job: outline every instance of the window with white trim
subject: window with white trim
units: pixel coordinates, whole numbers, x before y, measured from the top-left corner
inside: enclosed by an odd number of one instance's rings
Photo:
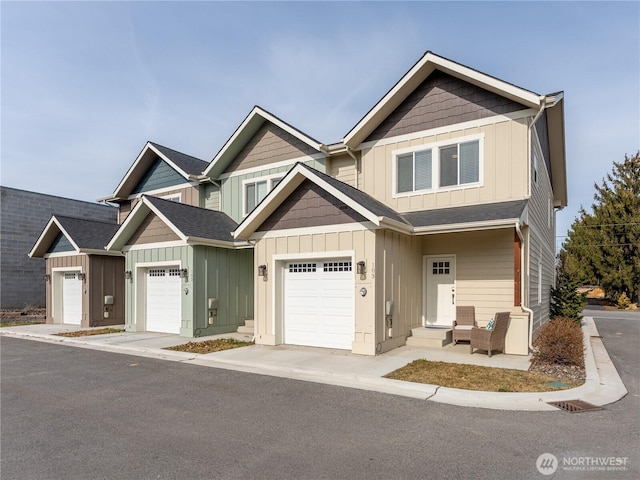
[[[244,183],[244,214],[247,215],[263,200],[269,191],[276,187],[283,177],[277,177],[268,179],[266,178],[258,179]]]
[[[481,142],[478,138],[473,140],[456,143],[447,143],[413,151],[404,151],[395,155],[395,193],[398,194],[455,188],[460,186],[471,185],[480,183],[481,163]]]

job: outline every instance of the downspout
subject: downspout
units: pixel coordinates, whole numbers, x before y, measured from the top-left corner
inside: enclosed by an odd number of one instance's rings
[[[521,230],[519,221],[515,223],[515,228],[521,243],[520,255],[521,257],[521,298],[520,305],[521,309],[528,313],[530,319],[529,323],[528,346],[530,351],[534,350],[533,349],[532,340],[534,313],[530,308],[524,306],[525,282],[525,260],[524,237]]]
[[[346,146],[346,151],[350,157],[354,160],[355,172],[355,188],[359,189],[359,187],[358,165],[359,161],[358,159],[355,155],[350,147]]]

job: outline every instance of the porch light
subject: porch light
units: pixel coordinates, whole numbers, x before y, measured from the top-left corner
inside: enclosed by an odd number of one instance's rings
[[[179,270],[179,274],[180,278],[186,278],[188,275],[188,270],[187,268],[183,268]]]
[[[364,275],[366,271],[366,266],[365,261],[361,261],[357,262],[357,274],[362,275]]]
[[[263,264],[258,266],[258,276],[264,277],[266,275],[267,271],[267,266]]]
[[[132,271],[125,271],[124,274],[124,278],[127,280],[131,280],[132,278]]]
[[[51,277],[51,275],[49,274],[44,274],[43,276],[43,280],[46,282],[50,281]]]
[[[84,272],[80,272],[79,274],[78,272],[78,278],[79,280],[84,281],[86,278],[86,274]]]

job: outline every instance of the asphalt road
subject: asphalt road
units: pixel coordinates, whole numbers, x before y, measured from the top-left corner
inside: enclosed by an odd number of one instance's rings
[[[1,480],[74,479],[317,479],[482,479],[589,478],[640,479],[640,431],[637,351],[640,316],[627,319],[597,319],[598,329],[631,394],[600,411],[586,413],[497,411],[458,407],[384,394],[137,357],[5,337],[1,337],[1,452]],[[570,471],[559,468],[553,476],[542,476],[535,466],[540,454],[551,453],[563,462],[598,457],[627,457],[625,471]]]

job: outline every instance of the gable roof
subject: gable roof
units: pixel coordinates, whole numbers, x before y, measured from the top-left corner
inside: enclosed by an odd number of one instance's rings
[[[201,208],[145,195],[129,215],[109,243],[106,248],[110,250],[121,250],[136,231],[148,214],[152,212],[156,215],[187,245],[201,245],[218,246],[228,248],[239,248],[248,246],[247,242],[235,241],[231,233],[238,225],[223,212]]]
[[[199,177],[207,166],[208,162],[149,141],[148,141],[132,165],[126,173],[112,195],[99,199],[98,202],[111,202],[125,199],[129,196],[148,170],[158,157],[165,162],[181,176],[185,179],[185,182],[198,181]]]
[[[516,201],[503,202],[426,210],[406,213],[402,215],[414,228],[415,233],[440,233],[456,231],[470,231],[476,229],[485,229],[489,227],[498,228],[502,226],[511,226],[522,219],[528,200],[514,200]]]
[[[53,215],[49,221],[30,252],[28,257],[37,258],[41,258],[46,255],[51,245],[60,234],[64,235],[71,245],[77,254],[93,254],[112,255],[115,253],[105,251],[105,246],[116,232],[120,226],[116,223],[103,222],[57,215]]]
[[[429,75],[438,70],[514,101],[530,108],[540,108],[543,96],[501,80],[427,51],[423,56],[347,134],[343,139],[343,143],[349,148],[356,149],[380,123],[394,111]]]
[[[203,173],[211,178],[216,178],[223,172],[233,159],[242,149],[265,122],[270,122],[311,147],[319,152],[324,152],[327,148],[326,146],[267,111],[258,106],[254,106],[252,110],[215,156]]]
[[[394,210],[364,192],[342,182],[301,163],[297,163],[286,175],[283,179],[241,223],[233,233],[234,238],[248,238],[303,181],[308,179],[354,210],[376,226],[380,226],[407,233],[412,229],[411,225]]]

